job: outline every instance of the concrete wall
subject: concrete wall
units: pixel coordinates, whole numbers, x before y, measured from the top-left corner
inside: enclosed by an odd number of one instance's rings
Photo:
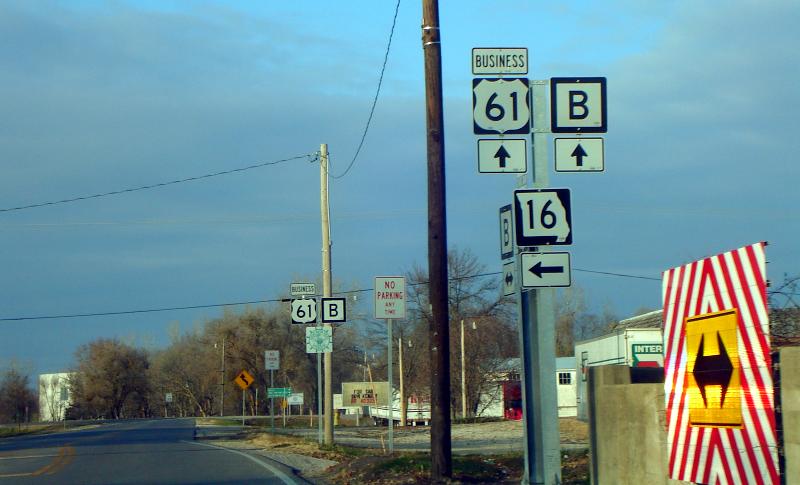
[[[610,365],[589,368],[588,410],[590,426],[591,468],[592,483],[601,485],[632,484],[670,484],[679,483],[667,478],[666,432],[663,383],[643,384],[631,384],[630,368],[626,366]]]
[[[667,457],[664,388],[662,383],[654,384],[631,384],[630,367],[612,365],[589,368],[588,391],[588,410],[590,429],[591,465],[592,483],[601,485],[634,484],[672,484],[687,483],[667,479]],[[788,347],[780,350],[780,387],[785,461],[784,466],[784,484],[800,484],[800,347]]]
[[[800,347],[787,347],[780,350],[781,402],[784,436],[785,468],[786,484],[800,483]]]

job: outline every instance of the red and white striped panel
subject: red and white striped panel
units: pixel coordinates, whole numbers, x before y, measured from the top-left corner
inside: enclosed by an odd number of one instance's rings
[[[704,484],[779,484],[779,479],[768,314],[766,298],[766,276],[765,243],[758,243],[669,270],[663,273],[663,289],[665,364],[665,395],[670,478]],[[739,316],[737,328],[738,353],[740,361],[742,428],[690,426],[687,393],[687,356],[685,328],[685,318],[736,308]]]

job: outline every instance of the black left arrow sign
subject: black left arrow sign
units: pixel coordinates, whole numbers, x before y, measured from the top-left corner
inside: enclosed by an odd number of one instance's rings
[[[543,266],[541,260],[528,270],[541,279],[543,274],[548,273],[564,273],[564,266]]]

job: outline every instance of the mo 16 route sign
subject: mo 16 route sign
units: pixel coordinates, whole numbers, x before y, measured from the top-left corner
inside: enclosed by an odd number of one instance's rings
[[[758,243],[668,270],[663,273],[665,403],[667,428],[668,478],[704,484],[780,483],[769,324],[766,295],[766,268],[765,243]]]
[[[374,313],[376,319],[402,319],[406,317],[405,306],[405,277],[392,276],[394,277],[376,277],[374,291]]]
[[[549,245],[567,245],[572,244],[572,234],[570,190],[565,188],[555,189],[519,189],[514,192],[515,233],[517,245],[523,247]]]

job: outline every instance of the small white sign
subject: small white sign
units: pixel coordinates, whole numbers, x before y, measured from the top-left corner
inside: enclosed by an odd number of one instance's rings
[[[527,141],[524,139],[509,139],[478,139],[478,151],[479,173],[527,173]]]
[[[513,261],[511,261],[503,264],[503,271],[502,275],[503,281],[503,296],[510,296],[516,293],[517,280],[517,276],[516,263]]]
[[[555,170],[558,172],[600,172],[604,171],[604,138],[594,137],[589,138],[555,138]]]
[[[287,397],[287,401],[288,405],[303,405],[304,401],[304,394],[302,393],[292,393]]]
[[[526,288],[547,287],[567,287],[571,286],[571,278],[570,255],[568,252],[548,252],[546,253],[520,253],[520,260],[522,276],[521,279],[522,287]]]
[[[277,350],[267,350],[264,352],[265,362],[265,370],[278,370],[280,366],[280,352]]]
[[[405,288],[405,277],[399,276],[393,276],[391,277],[375,277],[374,296],[374,314],[376,319],[402,319],[406,317],[405,306],[405,301],[406,297]]]
[[[478,75],[528,74],[528,52],[527,48],[472,48],[472,74]]]
[[[322,323],[342,323],[346,321],[346,298],[321,298],[322,306]]]
[[[290,283],[290,292],[291,296],[297,296],[316,295],[316,287],[314,283]]]
[[[316,322],[317,314],[316,303],[316,299],[307,299],[295,299],[291,301],[291,308],[292,324],[304,324]]]
[[[474,78],[473,83],[473,109],[474,133],[479,135],[488,134],[528,134],[530,130],[530,115],[529,84],[527,78],[510,78],[504,79]]]
[[[606,94],[606,77],[591,77],[589,78],[551,78],[550,84],[551,92],[551,132],[556,133],[607,133]]]
[[[165,402],[168,403],[172,403],[173,401],[173,394],[170,392],[169,392],[165,394]]]
[[[306,327],[306,353],[323,353],[332,352],[333,347],[332,336],[332,326],[327,326],[311,327]]]
[[[565,188],[555,189],[519,189],[514,191],[515,234],[517,246],[522,247],[549,245],[567,245],[572,244],[572,234],[570,190]]]
[[[500,234],[500,238],[501,260],[502,260],[512,257],[514,253],[513,217],[512,211],[512,207],[510,204],[500,208],[499,212]]]

